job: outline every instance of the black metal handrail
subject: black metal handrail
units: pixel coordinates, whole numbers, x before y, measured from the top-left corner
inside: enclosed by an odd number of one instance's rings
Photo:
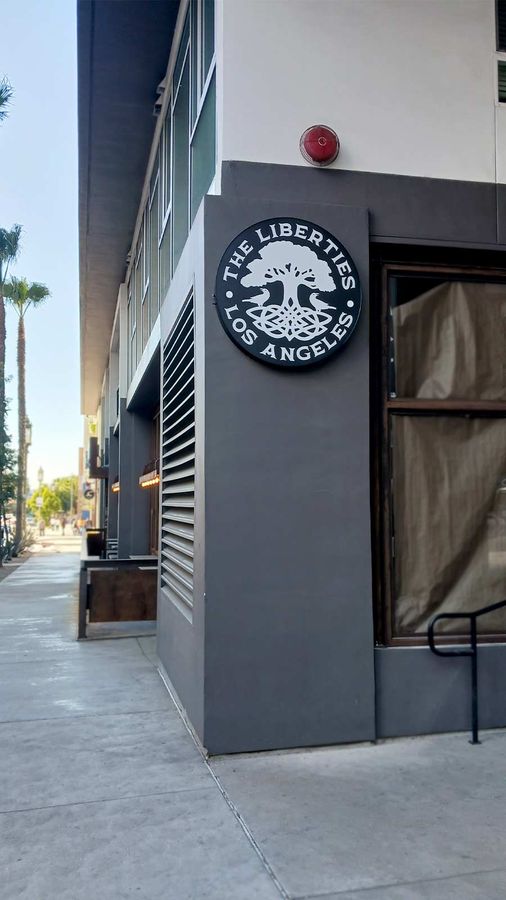
[[[477,631],[476,622],[478,618],[506,606],[506,599],[472,612],[448,613],[442,613],[435,616],[430,622],[428,628],[428,640],[431,651],[436,655],[444,657],[471,657],[471,690],[472,744],[479,744],[478,734],[479,724],[478,698]],[[470,623],[470,647],[461,648],[461,647],[442,649],[435,644],[434,631],[436,623],[444,619],[468,619]]]

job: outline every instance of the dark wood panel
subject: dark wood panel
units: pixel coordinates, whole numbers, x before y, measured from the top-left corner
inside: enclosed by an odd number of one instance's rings
[[[118,569],[89,569],[89,622],[96,622],[156,620],[157,615],[157,569],[122,570]]]

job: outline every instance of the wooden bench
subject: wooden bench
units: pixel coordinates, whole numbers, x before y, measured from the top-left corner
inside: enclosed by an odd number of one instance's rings
[[[81,559],[79,599],[78,639],[86,638],[86,628],[88,623],[157,620],[157,591],[158,569],[157,563],[152,557],[106,560],[90,557]]]

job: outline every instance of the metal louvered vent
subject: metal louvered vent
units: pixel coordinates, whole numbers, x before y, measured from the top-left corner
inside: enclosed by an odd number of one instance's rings
[[[499,62],[498,67],[498,98],[500,102],[506,103],[506,62]]]
[[[162,517],[161,554],[161,587],[177,605],[183,604],[187,607],[193,606],[194,497],[195,457],[194,320],[193,297],[189,297],[183,309],[179,319],[164,348],[163,366],[162,436],[161,447]]]
[[[496,12],[497,18],[497,49],[506,52],[506,0],[497,0]]]

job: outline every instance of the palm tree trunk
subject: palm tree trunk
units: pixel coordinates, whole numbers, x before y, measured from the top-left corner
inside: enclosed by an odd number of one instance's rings
[[[17,358],[18,380],[18,462],[16,508],[16,546],[18,550],[22,547],[25,510],[26,476],[26,403],[25,380],[25,361],[26,349],[24,319],[20,314],[18,323]]]
[[[0,289],[0,439],[4,440],[5,420],[5,363],[6,341],[5,301],[2,293]]]
[[[0,289],[0,441],[4,448],[6,440],[6,424],[5,420],[6,416],[5,399],[5,363],[6,339],[5,304],[2,291]],[[3,487],[3,466],[0,475],[0,568],[3,564],[3,536],[4,514]]]

